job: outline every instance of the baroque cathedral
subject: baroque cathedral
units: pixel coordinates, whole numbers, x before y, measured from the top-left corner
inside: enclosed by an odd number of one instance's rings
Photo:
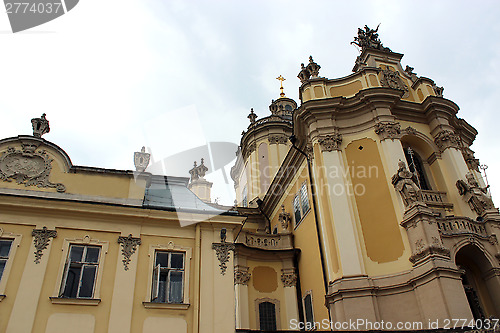
[[[443,96],[443,90],[432,79],[417,75],[412,67],[400,64],[403,56],[382,45],[377,31],[364,26],[353,41],[361,51],[349,76],[331,79],[319,75],[321,67],[311,56],[300,68],[299,102],[286,97],[282,85],[280,96],[271,102],[268,115],[259,119],[253,108],[248,116],[250,124],[243,132],[232,174],[236,195],[235,205],[230,207],[211,202],[211,183],[204,178],[209,170],[202,159],[183,177],[158,175],[148,172],[150,156],[144,149],[134,154],[135,171],[73,165],[63,148],[41,137],[51,130],[46,115],[32,119],[33,134],[0,139],[0,332],[17,333],[170,332],[187,333],[361,330],[454,331],[481,330],[489,333],[500,329],[500,216],[482,176],[479,162],[470,148],[478,132],[458,115],[459,106]]]

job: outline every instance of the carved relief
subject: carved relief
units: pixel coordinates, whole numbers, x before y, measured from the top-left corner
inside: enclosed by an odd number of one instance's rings
[[[464,197],[465,200],[474,211],[479,215],[481,215],[487,211],[495,209],[494,205],[491,198],[487,194],[487,189],[480,187],[472,172],[468,172],[466,176],[467,181],[461,180],[461,179],[456,182],[457,187],[460,195]]]
[[[141,244],[141,239],[132,237],[132,234],[128,234],[130,235],[126,237],[122,236],[118,236],[118,241],[122,246],[122,251],[123,259],[122,261],[124,265],[124,270],[128,271],[128,264],[129,266],[131,256],[136,252],[137,248],[137,246]]]
[[[414,128],[410,126],[408,126],[405,130],[407,134],[411,135],[415,135],[417,134],[417,130]]]
[[[4,181],[10,182],[14,179],[18,184],[28,186],[36,186],[40,188],[56,188],[57,192],[65,192],[65,185],[58,183],[52,183],[48,180],[52,168],[51,163],[53,161],[44,150],[36,152],[38,145],[30,143],[22,143],[22,150],[17,150],[14,148],[9,147],[7,151],[0,156],[0,179]]]
[[[248,271],[249,267],[237,265],[235,268],[234,275],[234,285],[238,285],[238,284],[247,286],[249,281],[251,277],[251,273],[249,272]]]
[[[467,165],[470,170],[474,170],[479,172],[479,168],[480,162],[479,164],[479,159],[475,158],[474,153],[469,147],[463,147],[462,152],[462,154]]]
[[[150,159],[150,154],[145,152],[145,148],[143,145],[140,152],[135,152],[134,155],[134,164],[137,172],[144,172],[148,165],[149,165]]]
[[[291,269],[282,269],[281,280],[285,288],[286,287],[295,287],[297,282],[297,275],[294,269],[293,268]]]
[[[402,79],[399,74],[399,72],[392,71],[387,69],[383,70],[381,70],[382,74],[381,85],[384,87],[388,87],[394,89],[401,90],[405,92],[403,96],[403,97],[407,97],[408,95],[408,88]]]
[[[213,242],[212,247],[216,252],[217,257],[220,263],[219,266],[221,269],[221,275],[225,275],[227,268],[227,262],[229,261],[230,257],[230,251],[234,251],[235,247],[233,243],[214,243]]]
[[[396,174],[392,176],[392,183],[394,187],[400,194],[406,207],[409,208],[414,204],[418,202],[425,206],[421,198],[420,191],[417,185],[417,180],[416,175],[407,169],[405,162],[400,160],[398,164],[399,168]]]
[[[453,131],[449,130],[442,130],[436,135],[434,140],[441,152],[448,148],[459,148],[460,146],[460,140],[459,138]]]
[[[393,139],[392,140],[401,138],[401,125],[397,122],[386,121],[375,124],[375,133],[379,135],[381,138],[381,140],[389,139]]]
[[[329,152],[331,151],[340,150],[340,146],[342,142],[342,138],[340,134],[336,133],[332,135],[321,136],[318,141],[323,152],[325,151]]]
[[[284,135],[270,135],[268,138],[269,144],[286,144],[288,141],[288,137],[287,137]]]
[[[41,229],[33,229],[32,233],[34,244],[36,251],[34,252],[35,256],[35,260],[33,261],[37,264],[40,263],[41,258],[43,254],[43,250],[47,248],[50,242],[50,238],[54,238],[57,237],[57,230],[48,230],[45,226]]]
[[[282,210],[280,213],[278,218],[281,224],[283,229],[287,229],[291,221],[291,215],[285,211],[285,208],[283,204],[282,206]]]

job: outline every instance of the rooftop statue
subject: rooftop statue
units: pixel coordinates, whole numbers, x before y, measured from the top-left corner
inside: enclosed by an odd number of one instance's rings
[[[375,49],[392,52],[389,48],[383,46],[380,40],[377,32],[380,25],[380,23],[375,30],[371,29],[365,24],[364,30],[358,27],[358,36],[354,37],[354,41],[350,43],[360,46],[363,50],[368,48]]]

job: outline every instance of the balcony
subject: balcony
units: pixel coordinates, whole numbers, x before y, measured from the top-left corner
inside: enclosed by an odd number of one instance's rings
[[[288,250],[293,249],[292,234],[262,234],[243,231],[239,237],[237,243],[242,243],[248,247],[266,250]]]
[[[489,236],[485,227],[484,223],[478,222],[471,219],[467,217],[456,217],[447,217],[438,220],[438,227],[440,232],[442,236],[471,235],[476,235],[482,238],[488,238]]]
[[[446,208],[451,209],[454,205],[448,201],[446,192],[435,191],[429,190],[420,190],[423,201],[430,207],[439,208]]]

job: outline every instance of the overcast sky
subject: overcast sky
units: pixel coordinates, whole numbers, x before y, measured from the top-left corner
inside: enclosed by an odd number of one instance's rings
[[[239,143],[241,131],[247,127],[249,110],[252,106],[259,117],[269,115],[268,104],[279,96],[279,83],[275,78],[281,74],[286,78],[284,85],[287,96],[298,100],[300,62],[306,62],[310,54],[321,67],[320,75],[331,79],[350,75],[358,50],[350,44],[359,27],[366,25],[374,28],[380,23],[379,34],[384,45],[403,55],[402,66],[410,65],[418,75],[429,77],[445,88],[444,96],[460,105],[459,117],[464,118],[478,130],[479,134],[473,147],[481,163],[489,166],[487,172],[493,195],[500,196],[499,116],[500,84],[500,2],[492,1],[261,1],[81,0],[75,8],[60,18],[25,32],[12,34],[6,14],[0,16],[0,39],[2,47],[0,58],[0,82],[1,138],[31,133],[30,119],[46,112],[52,131],[43,137],[57,144],[69,154],[74,164],[119,169],[133,169],[133,153],[144,145],[150,148],[156,161],[215,140]],[[208,178],[215,182],[213,198],[220,197],[222,203],[233,204],[232,182],[226,186],[220,170]],[[187,176],[192,162],[185,166],[185,173],[176,175]],[[227,175],[233,162],[226,167]]]

